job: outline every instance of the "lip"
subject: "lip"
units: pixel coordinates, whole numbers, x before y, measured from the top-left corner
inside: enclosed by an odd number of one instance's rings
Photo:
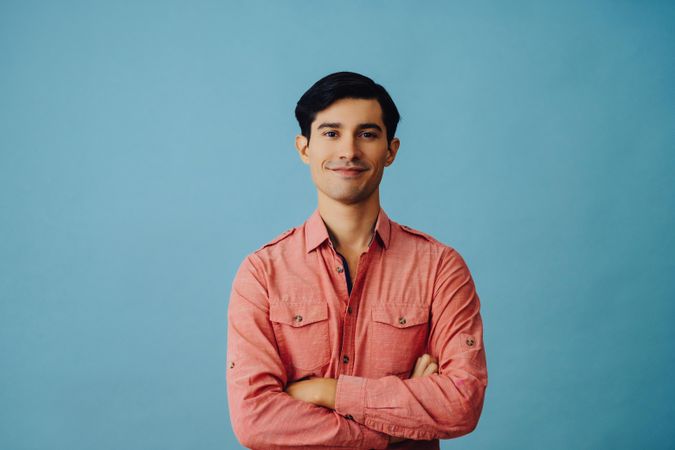
[[[366,171],[366,169],[354,168],[343,168],[339,169],[332,169],[330,170],[346,178],[353,178],[357,177],[361,174]]]

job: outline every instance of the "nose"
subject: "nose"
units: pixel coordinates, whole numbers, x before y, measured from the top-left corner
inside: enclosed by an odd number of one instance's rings
[[[340,147],[340,159],[346,159],[350,160],[355,158],[359,156],[360,150],[356,139],[352,138],[345,138]]]

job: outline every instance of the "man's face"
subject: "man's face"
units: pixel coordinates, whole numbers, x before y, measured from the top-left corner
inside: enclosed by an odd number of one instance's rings
[[[336,101],[324,110],[319,112],[311,125],[311,137],[308,142],[307,138],[301,135],[296,136],[296,147],[303,162],[309,165],[313,181],[319,191],[319,195],[324,195],[343,204],[352,204],[365,201],[377,190],[383,174],[384,168],[393,162],[400,143],[395,137],[388,147],[385,126],[382,120],[382,112],[379,102],[375,99],[358,99],[346,98]]]

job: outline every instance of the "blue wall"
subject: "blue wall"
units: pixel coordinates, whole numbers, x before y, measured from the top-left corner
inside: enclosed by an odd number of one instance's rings
[[[394,220],[421,229],[461,251],[472,270],[482,302],[490,379],[483,416],[474,434],[442,444],[447,449],[673,448],[675,440],[675,325],[675,241],[675,89],[675,4],[667,2],[405,2],[401,1],[167,2],[3,2],[0,8],[0,447],[4,449],[221,449],[238,447],[229,423],[225,386],[226,312],[231,280],[242,257],[284,230],[303,222],[315,207],[315,192],[308,171],[294,152],[294,103],[315,80],[335,70],[354,70],[372,77],[389,89],[403,115],[398,132],[402,145],[381,186],[383,207]]]

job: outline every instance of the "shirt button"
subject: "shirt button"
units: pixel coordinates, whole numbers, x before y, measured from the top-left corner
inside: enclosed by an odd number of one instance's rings
[[[294,318],[295,321],[298,322],[302,322],[303,319],[301,315],[296,315]]]
[[[344,417],[349,420],[353,420],[353,416],[349,414],[348,414]]]
[[[344,355],[343,358],[343,363],[347,364],[349,361],[349,357],[346,355]]]
[[[344,270],[341,266],[337,266],[339,267],[336,267],[336,269],[338,273],[342,273]]]
[[[230,362],[229,368],[232,369],[230,368],[234,368],[235,364],[234,362]]]
[[[404,317],[400,317],[399,320],[399,324],[404,325],[406,323],[406,319]]]
[[[466,340],[466,344],[469,346],[473,346],[475,343],[475,341],[473,337],[468,337]]]
[[[352,308],[353,307],[349,306],[347,308],[347,313],[350,314],[352,313]]]

